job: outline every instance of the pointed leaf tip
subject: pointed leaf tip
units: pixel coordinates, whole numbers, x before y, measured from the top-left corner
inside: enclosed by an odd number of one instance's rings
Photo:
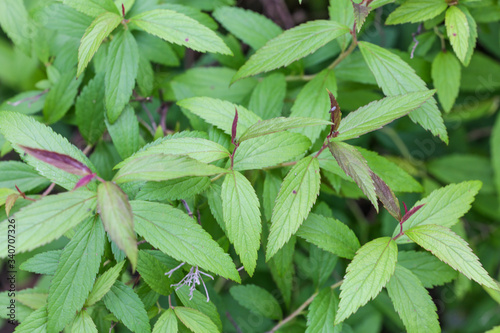
[[[91,174],[92,172],[85,164],[67,155],[58,153],[51,151],[41,149],[37,149],[19,145],[26,153],[36,158],[37,159],[54,166],[67,172],[73,174],[77,175],[84,176]]]
[[[338,129],[340,124],[341,118],[341,111],[338,103],[334,95],[327,89],[329,95],[331,107],[329,112],[331,113],[331,120],[333,124],[332,129],[332,133]]]

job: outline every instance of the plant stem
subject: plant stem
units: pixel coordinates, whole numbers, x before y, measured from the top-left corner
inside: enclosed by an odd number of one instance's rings
[[[300,314],[314,299],[318,294],[320,292],[317,292],[312,295],[301,305],[292,313],[281,321],[269,331],[266,333],[273,333],[275,332],[284,325]],[[331,289],[335,289],[340,286],[343,282],[343,280],[331,285]]]
[[[351,32],[352,37],[353,35],[353,40],[350,46],[346,51],[342,52],[334,62],[329,66],[328,65],[328,69],[333,69],[350,54],[353,52],[357,45],[358,44],[356,32],[356,25],[355,23],[352,31]]]

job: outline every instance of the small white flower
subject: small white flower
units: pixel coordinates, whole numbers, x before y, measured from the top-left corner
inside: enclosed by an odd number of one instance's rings
[[[189,286],[190,293],[189,294],[191,300],[193,296],[194,291],[197,285],[203,284],[204,289],[207,297],[207,302],[209,302],[209,295],[205,284],[201,275],[209,276],[213,280],[214,278],[210,275],[199,270],[198,266],[191,267],[189,272],[179,283],[170,285],[176,287],[176,291],[185,285]],[[174,272],[186,263],[183,263],[166,273],[164,274],[171,277]]]

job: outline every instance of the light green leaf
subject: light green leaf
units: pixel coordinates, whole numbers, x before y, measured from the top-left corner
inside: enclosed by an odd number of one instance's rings
[[[47,320],[48,322],[47,306],[43,306],[43,307],[37,310],[32,312],[20,325],[15,328],[16,333],[47,333]]]
[[[217,99],[205,97],[194,97],[180,101],[177,103],[180,107],[185,108],[206,121],[224,131],[224,132],[230,136],[236,108],[238,111],[237,137],[240,137],[249,127],[258,122],[262,119],[242,106],[225,101]]]
[[[486,332],[484,333],[500,333],[500,326],[495,326],[497,327],[494,327]]]
[[[325,69],[319,73],[303,87],[296,99],[291,109],[290,117],[311,117],[330,121],[331,117],[329,112],[330,108],[330,100],[327,91],[327,89],[335,95],[337,94],[337,85],[335,75],[333,71],[329,69]],[[321,134],[322,130],[326,128],[326,124],[320,127],[310,127],[291,131],[306,135],[313,143],[318,139]]]
[[[22,304],[31,308],[32,309],[36,310],[42,307],[47,303],[48,293],[46,289],[35,288],[31,289],[27,289],[19,290],[14,297],[16,301],[18,301]]]
[[[445,20],[446,28],[448,37],[455,53],[459,59],[463,64],[465,61],[469,46],[469,39],[470,31],[469,24],[467,18],[465,14],[459,7],[455,6],[450,6],[447,10]]]
[[[435,58],[432,64],[432,76],[434,85],[437,91],[438,96],[444,110],[448,112],[451,110],[459,93],[460,84],[461,68],[460,64],[456,57],[450,52],[440,52]]]
[[[47,123],[54,123],[62,118],[68,111],[73,104],[75,98],[78,92],[78,88],[83,79],[79,78],[75,78],[75,71],[71,70],[61,75],[57,82],[51,87],[49,92],[47,95],[43,111],[44,118]]]
[[[355,181],[358,186],[368,198],[378,212],[378,207],[377,196],[375,190],[375,185],[371,175],[371,170],[368,166],[366,161],[359,151],[354,147],[342,142],[335,142],[331,141],[328,145],[330,151],[341,168],[345,173]]]
[[[314,299],[309,308],[307,316],[307,328],[306,333],[329,333],[340,332],[341,326],[335,327],[335,317],[337,313],[338,305],[338,297],[332,288],[327,287],[322,289]]]
[[[160,9],[153,10],[141,13],[131,18],[130,22],[147,32],[151,34],[159,37],[169,42],[185,46],[197,51],[218,53],[232,55],[230,50],[218,36],[214,32],[197,21],[183,14],[170,10]]]
[[[134,109],[130,105],[126,105],[118,119],[112,124],[106,119],[105,123],[109,133],[113,141],[114,146],[122,158],[126,159],[138,150],[140,146],[139,125]]]
[[[195,8],[194,4],[190,3],[189,4],[189,0],[187,1],[173,1],[170,3],[161,3],[157,8],[163,9],[167,9],[175,11],[175,12],[183,14],[197,21],[212,30],[217,30],[219,26],[213,18],[209,14],[202,11],[202,9]]]
[[[239,139],[240,142],[253,138],[261,136],[284,131],[289,129],[306,127],[315,126],[320,126],[329,125],[333,124],[329,121],[320,119],[313,118],[299,117],[280,117],[261,121],[253,125],[249,128],[246,131]]]
[[[186,199],[203,192],[209,188],[211,184],[210,178],[206,177],[186,177],[160,182],[147,182],[140,190],[135,199],[142,200],[152,201],[175,200]]]
[[[319,193],[320,185],[319,163],[316,158],[310,157],[306,157],[299,161],[289,172],[283,181],[276,202],[271,220],[270,234],[269,235],[266,254],[266,260],[272,258],[276,253],[290,238],[298,229],[308,215]]]
[[[492,132],[490,141],[491,149],[491,157],[492,165],[494,173],[494,183],[496,187],[496,191],[498,195],[499,202],[498,206],[500,207],[500,115],[497,116]]]
[[[61,331],[66,325],[72,321],[76,314],[83,306],[88,295],[92,288],[95,277],[98,272],[102,256],[104,252],[105,238],[105,234],[103,226],[98,218],[94,217],[88,219],[79,226],[74,236],[66,246],[62,252],[59,263],[50,287],[48,301],[48,318],[47,331]]]
[[[57,268],[62,250],[54,250],[37,254],[29,259],[25,261],[21,264],[19,268],[23,270],[39,274],[54,275]]]
[[[22,209],[18,212],[14,213],[13,218],[19,223],[16,223],[16,253],[20,253],[30,251],[51,241],[58,238],[84,220],[92,215],[96,205],[96,197],[95,193],[84,189],[72,192],[67,192],[56,195],[47,196]],[[0,223],[0,240],[3,244],[7,244],[8,238],[8,219]],[[0,258],[7,257],[7,252],[0,253]]]
[[[78,61],[77,78],[81,75],[94,55],[97,51],[105,38],[107,38],[112,31],[119,25],[123,18],[116,13],[108,12],[104,12],[102,15],[98,16],[86,30],[81,40],[78,52]]]
[[[72,326],[71,331],[77,333],[98,333],[97,327],[96,326],[94,322],[86,310],[81,310],[78,314],[73,322]]]
[[[295,61],[304,57],[320,48],[322,46],[342,35],[349,32],[349,28],[337,22],[324,20],[315,20],[300,25],[288,30],[269,41],[253,55],[249,59],[234,76],[233,81],[249,76],[268,71],[288,65]]]
[[[456,279],[458,275],[457,272],[447,265],[433,256],[429,252],[421,251],[418,252],[414,251],[401,251],[398,255],[398,265],[400,265],[411,271],[415,276],[419,278],[422,284],[426,288],[433,288],[431,287],[442,285]]]
[[[32,29],[34,28],[29,16],[28,12],[22,0],[4,0],[0,2],[0,25],[2,29],[13,42],[17,46],[26,54],[30,54]]]
[[[468,66],[469,65],[471,60],[474,53],[474,50],[476,46],[476,42],[478,37],[477,24],[474,18],[470,13],[466,6],[462,6],[460,4],[459,8],[463,11],[466,16],[470,31],[468,41],[468,47],[465,59],[463,62],[464,66]]]
[[[387,25],[405,23],[409,22],[414,23],[428,20],[433,18],[437,16],[446,10],[448,6],[447,0],[409,0],[404,3],[393,12],[389,16],[386,21]]]
[[[409,270],[398,264],[393,275],[387,285],[387,289],[395,309],[398,313],[404,324],[408,333],[429,333],[434,332],[439,333],[441,330],[438,319],[436,306],[428,292],[422,285],[418,278]]]
[[[144,332],[146,333],[151,331],[151,329],[147,313],[142,302],[137,294],[133,290],[133,289],[120,281],[116,281],[109,291],[104,297],[104,302],[107,308],[129,329],[133,332]]]
[[[333,140],[346,140],[359,137],[361,135],[372,131],[381,128],[392,121],[401,117],[420,107],[424,103],[434,94],[435,90],[425,90],[425,91],[410,93],[403,95],[388,97],[378,101],[375,101],[350,113],[341,121],[338,129],[339,135]]]
[[[178,326],[177,319],[174,312],[171,308],[169,308],[160,316],[155,324],[154,328],[152,333],[177,332],[178,332]]]
[[[427,89],[425,82],[419,77],[411,67],[398,56],[383,48],[367,42],[359,42],[358,45],[367,64],[374,75],[378,84],[382,89],[385,95],[390,96],[400,95],[410,92],[422,91]],[[415,122],[421,125],[424,129],[429,130],[446,143],[448,142],[448,137],[444,123],[440,112],[436,105],[436,101],[432,98],[425,103],[422,107],[410,113],[410,118]]]
[[[147,156],[135,159],[123,165],[114,178],[117,183],[121,183],[141,180],[150,181],[162,181],[190,176],[208,176],[221,173],[226,173],[227,170],[208,164],[203,163],[189,157],[183,156],[159,154]]]
[[[265,173],[264,185],[263,183],[262,205],[264,210],[264,214],[266,221],[270,221],[272,214],[272,210],[282,182],[281,174],[276,171],[269,171]]]
[[[223,214],[227,237],[234,246],[236,252],[240,257],[242,263],[249,275],[253,276],[257,261],[257,252],[260,246],[260,237],[262,229],[258,199],[254,189],[249,181],[240,172],[234,171],[226,175],[222,188],[221,195],[223,207]]]
[[[106,61],[105,88],[105,95],[107,114],[108,119],[112,124],[116,121],[122,112],[125,106],[129,101],[134,87],[138,69],[139,57],[139,50],[135,39],[129,30],[124,30],[115,35],[110,44]]]
[[[249,109],[259,116],[263,119],[268,119],[281,116],[285,99],[287,86],[284,74],[278,73],[272,73],[261,80],[256,86],[252,93],[249,104]]]
[[[222,204],[221,193],[222,189],[220,184],[213,181],[207,192],[208,205],[213,216],[225,234],[226,229],[224,220],[223,215],[223,209]]]
[[[21,191],[26,192],[39,188],[43,188],[49,185],[50,183],[47,179],[42,176],[31,166],[21,162],[12,160],[10,161],[0,161],[0,188],[6,188],[15,189],[15,185],[17,185]]]
[[[300,155],[304,154],[311,145],[311,141],[302,134],[286,132],[280,132],[247,140],[242,142],[236,150],[234,157],[234,169],[239,170],[260,169],[288,161]]]
[[[470,181],[457,184],[452,184],[434,191],[427,197],[415,203],[414,207],[424,204],[425,205],[407,219],[403,225],[403,232],[412,228],[421,225],[433,224],[450,227],[457,223],[459,218],[463,216],[471,208],[471,204],[481,187],[481,182],[477,181]],[[407,237],[399,237],[397,243],[407,241]],[[393,236],[396,236],[400,231],[399,224],[395,229]]]
[[[178,56],[174,51],[171,44],[155,36],[149,34],[145,32],[138,31],[138,32],[134,34],[136,41],[138,45],[141,56],[152,62],[172,67],[177,67],[180,63]]]
[[[90,16],[95,17],[105,12],[113,12],[119,15],[119,11],[112,0],[89,0],[85,1],[77,0],[63,0],[63,3],[81,12]]]
[[[428,224],[414,227],[404,233],[413,241],[424,248],[429,251],[441,260],[466,276],[480,284],[493,289],[499,290],[499,286],[493,281],[486,270],[482,266],[477,257],[472,251],[465,240],[461,238],[451,230],[445,227],[437,225]]]
[[[198,223],[180,210],[176,209],[169,205],[139,201],[132,201],[131,204],[134,214],[135,220],[135,229],[137,233],[141,235],[152,245],[156,248],[178,260],[183,261],[191,265],[197,265],[220,275],[238,282],[240,281],[239,275],[234,264],[231,259]]]
[[[174,308],[175,314],[180,321],[194,333],[215,333],[219,332],[217,326],[211,321],[209,317],[197,310],[185,307],[180,307],[178,306]]]
[[[353,27],[354,23],[354,13],[352,3],[350,0],[330,0],[328,8],[330,19],[337,22],[341,23],[349,27]],[[352,34],[346,34],[337,38],[339,44],[343,52],[352,39]]]
[[[187,286],[183,286],[179,289],[175,290],[177,296],[184,306],[197,310],[209,317],[212,322],[215,323],[219,330],[222,331],[222,323],[216,306],[211,302],[207,301],[207,296],[206,296],[197,290],[194,290],[190,296],[191,292]]]
[[[126,261],[122,261],[109,269],[100,276],[96,280],[90,293],[85,303],[85,307],[90,307],[96,303],[107,293],[118,278],[121,271]]]
[[[312,213],[311,212],[297,232],[297,236],[304,238],[307,241],[342,258],[352,259],[360,246],[359,242],[355,234],[348,226],[336,219]]]
[[[106,129],[106,126],[104,120],[105,109],[104,100],[105,96],[104,79],[104,73],[101,72],[85,85],[76,101],[75,106],[76,123],[77,123],[79,131],[88,144],[95,144],[101,137]]]
[[[267,263],[274,281],[278,287],[282,295],[286,308],[290,307],[293,283],[294,271],[294,267],[293,258],[295,250],[296,237],[292,236],[288,242],[279,250],[276,253]]]
[[[339,308],[335,322],[336,324],[340,323],[346,319],[360,307],[364,305],[370,300],[376,297],[394,273],[397,259],[397,244],[389,237],[382,237],[371,241],[362,246],[357,252],[352,262],[348,265],[341,289]]]
[[[241,305],[257,315],[277,320],[282,319],[282,311],[278,302],[271,293],[261,287],[251,284],[234,286],[229,290],[232,297]]]
[[[282,29],[278,25],[268,18],[256,12],[236,7],[221,7],[213,12],[213,16],[221,23],[223,27],[236,37],[256,50],[259,49],[266,44],[266,42],[282,33]]]

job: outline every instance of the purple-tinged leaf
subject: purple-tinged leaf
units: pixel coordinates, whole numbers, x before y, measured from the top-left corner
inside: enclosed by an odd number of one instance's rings
[[[79,161],[67,155],[61,154],[51,151],[41,149],[37,149],[19,145],[26,153],[44,162],[56,167],[69,173],[77,175],[84,176],[91,174],[92,172],[86,165]]]
[[[364,24],[366,18],[370,12],[371,11],[371,7],[370,7],[366,4],[364,2],[360,4],[357,4],[353,2],[354,14],[357,30],[358,34],[363,24]]]
[[[96,178],[96,173],[92,173],[92,174],[87,175],[81,178],[77,183],[73,189],[74,190],[78,189],[80,187],[85,186],[91,181],[95,178]]]
[[[17,200],[21,195],[16,193],[11,193],[13,194],[8,195],[6,199],[5,205],[6,215],[8,217],[10,213],[10,211]]]
[[[340,124],[341,118],[341,111],[338,103],[336,99],[332,93],[328,90],[329,98],[330,98],[331,108],[329,112],[331,113],[331,120],[333,124],[332,127],[332,133],[337,130]]]
[[[390,214],[399,221],[401,220],[401,211],[398,200],[390,188],[380,177],[370,170],[370,173],[375,185],[375,191],[379,199]]]
[[[425,203],[414,207],[409,211],[407,211],[401,220],[400,224],[401,223],[402,224],[409,218],[414,214],[421,208],[425,205]],[[406,210],[406,204],[405,206],[405,212]]]
[[[237,130],[238,116],[238,112],[236,108],[235,109],[235,114],[234,119],[232,125],[231,137],[231,141],[235,146],[236,144],[236,134]]]

